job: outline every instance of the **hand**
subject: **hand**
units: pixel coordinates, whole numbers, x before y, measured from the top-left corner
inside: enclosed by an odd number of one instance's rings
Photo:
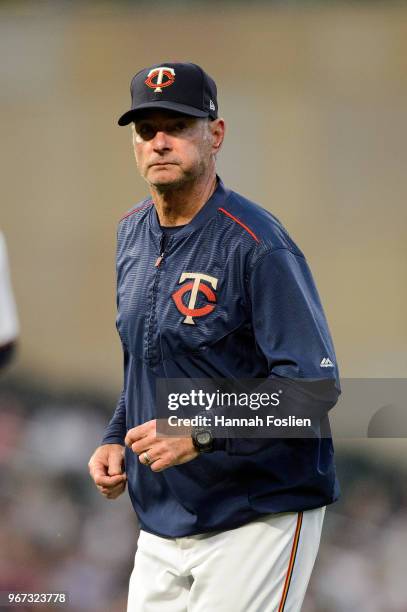
[[[97,448],[90,459],[88,465],[90,474],[100,492],[108,499],[115,499],[122,494],[126,486],[126,475],[124,472],[124,447],[119,444],[105,444]]]
[[[156,437],[156,420],[154,419],[134,428],[128,431],[125,439],[125,443],[135,454],[139,455],[139,461],[143,464],[148,465],[153,472],[158,472],[170,467],[188,462],[192,460],[198,456],[198,452],[193,445],[192,438],[189,436],[178,438],[173,437],[163,438]],[[145,452],[150,459],[150,462],[146,461]]]

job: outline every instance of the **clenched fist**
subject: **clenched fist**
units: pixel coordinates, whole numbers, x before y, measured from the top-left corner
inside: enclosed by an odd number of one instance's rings
[[[156,432],[156,420],[154,419],[131,429],[127,433],[125,440],[125,444],[138,456],[141,463],[150,467],[152,471],[157,472],[165,470],[166,468],[185,463],[195,459],[199,454],[193,444],[191,436],[179,437],[157,437]]]
[[[119,444],[104,444],[96,449],[89,461],[88,465],[90,474],[100,492],[108,499],[116,499],[125,490],[126,484],[126,475],[124,472],[124,447]]]

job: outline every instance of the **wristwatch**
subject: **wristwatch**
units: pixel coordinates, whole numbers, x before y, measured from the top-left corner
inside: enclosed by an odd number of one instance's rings
[[[214,447],[213,439],[211,431],[208,427],[193,427],[192,430],[191,435],[194,447],[200,453],[206,453],[213,452],[213,445]]]

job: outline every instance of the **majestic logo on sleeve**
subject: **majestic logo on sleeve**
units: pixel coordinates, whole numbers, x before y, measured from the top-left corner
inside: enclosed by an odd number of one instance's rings
[[[218,280],[217,278],[201,273],[183,272],[179,280],[179,284],[184,283],[181,287],[172,294],[172,297],[178,310],[185,316],[183,323],[193,325],[195,324],[194,317],[200,317],[208,314],[215,309],[216,295],[210,286],[216,291]],[[203,306],[195,308],[199,293],[203,294],[208,301],[213,303],[208,303]],[[187,306],[183,299],[184,295],[189,292],[191,292]],[[189,279],[193,279],[188,282],[184,282]]]
[[[161,93],[163,88],[167,87],[173,84],[175,80],[175,71],[173,68],[162,66],[164,67],[154,68],[150,70],[145,81],[145,84],[152,89],[154,89],[154,93]]]

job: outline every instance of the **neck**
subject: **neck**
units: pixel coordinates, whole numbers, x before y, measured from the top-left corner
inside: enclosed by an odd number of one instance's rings
[[[190,222],[212,195],[216,188],[216,174],[214,170],[210,175],[206,175],[193,182],[185,184],[180,187],[169,190],[161,191],[157,190],[154,186],[150,186],[150,191],[156,208],[159,221],[162,226],[171,226],[184,225]]]

